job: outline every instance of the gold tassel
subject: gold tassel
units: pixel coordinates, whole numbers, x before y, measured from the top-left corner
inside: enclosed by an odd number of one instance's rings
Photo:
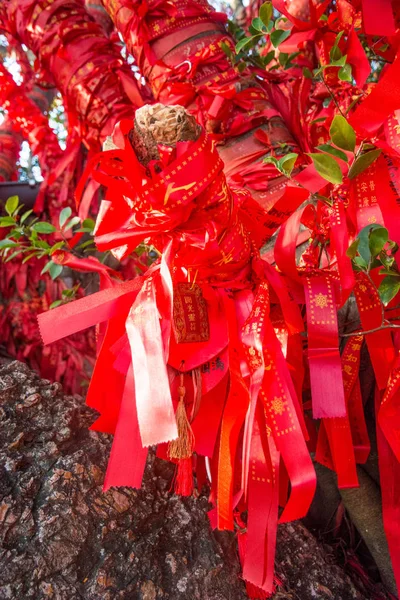
[[[169,442],[168,451],[168,457],[172,459],[187,459],[192,457],[194,445],[194,435],[187,416],[184,399],[186,391],[184,385],[183,373],[180,373],[180,385],[178,389],[179,399],[178,406],[176,412],[176,418],[178,433],[178,439]]]

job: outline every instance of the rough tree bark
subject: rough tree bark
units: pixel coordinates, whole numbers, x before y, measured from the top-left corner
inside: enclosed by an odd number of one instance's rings
[[[101,489],[110,443],[109,436],[89,431],[88,427],[96,417],[79,396],[64,396],[59,384],[42,380],[24,364],[6,361],[0,368],[0,530],[1,538],[0,561],[0,600],[29,599],[86,600],[156,600],[160,599],[245,600],[246,596],[243,583],[238,577],[239,566],[233,537],[229,534],[213,534],[208,524],[206,493],[196,498],[181,498],[169,493],[172,475],[169,465],[152,457],[148,466],[143,489],[114,488],[103,495]],[[281,526],[278,538],[277,574],[284,583],[274,598],[358,600],[370,597],[360,582],[353,582],[335,562],[331,556],[300,523]]]

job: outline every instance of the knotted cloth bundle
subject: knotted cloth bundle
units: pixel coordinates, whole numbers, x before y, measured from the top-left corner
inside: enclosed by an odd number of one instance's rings
[[[159,456],[177,463],[176,492],[189,495],[193,487],[193,467],[200,482],[206,458],[210,463],[212,520],[219,529],[238,529],[244,580],[258,589],[256,597],[265,597],[272,591],[278,503],[280,465],[284,465],[283,476],[289,480],[291,491],[280,518],[282,522],[305,516],[315,490],[315,475],[305,440],[306,434],[301,407],[270,317],[270,286],[276,290],[291,334],[303,330],[298,306],[290,299],[276,272],[260,257],[256,218],[261,211],[247,191],[230,189],[226,184],[222,162],[211,139],[182,108],[153,105],[138,110],[134,121],[120,121],[113,134],[111,148],[92,159],[86,173],[108,190],[99,211],[94,237],[99,250],[109,250],[120,259],[128,256],[143,241],[157,248],[161,257],[143,276],[123,283],[110,278],[102,291],[39,316],[39,323],[45,344],[100,322],[100,351],[86,401],[101,414],[92,429],[115,434],[104,487],[141,485],[148,447],[157,444]],[[248,510],[246,530],[239,515]],[[84,189],[84,181],[77,190],[78,200]]]

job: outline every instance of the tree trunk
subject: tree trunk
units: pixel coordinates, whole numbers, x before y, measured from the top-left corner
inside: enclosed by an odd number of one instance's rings
[[[142,102],[137,82],[130,68],[122,58],[118,46],[109,40],[101,25],[94,21],[80,1],[72,0],[65,2],[58,0],[44,6],[36,0],[31,0],[22,4],[18,2],[5,2],[2,7],[3,25],[21,44],[25,44],[37,57],[40,68],[46,71],[62,95],[69,122],[69,133],[78,134],[88,148],[99,150],[99,142],[112,132],[113,127],[120,119],[133,116],[135,108],[143,103]]]
[[[156,3],[149,3],[144,11],[141,0],[103,0],[104,5],[122,36],[130,53],[134,56],[141,71],[148,81],[155,98],[163,104],[179,104],[185,106],[207,130],[215,133],[219,142],[219,152],[225,164],[225,173],[230,183],[249,188],[253,195],[265,209],[269,210],[280,197],[287,182],[285,177],[277,175],[277,170],[261,161],[273,150],[278,156],[282,151],[282,145],[292,146],[295,152],[297,144],[273,104],[277,98],[285,104],[285,100],[277,85],[261,81],[260,70],[247,68],[241,74],[233,68],[222,47],[229,47],[234,54],[234,40],[227,31],[221,13],[215,12],[207,0],[171,3],[161,7]]]
[[[214,533],[210,530],[207,514],[209,506],[205,492],[197,498],[181,498],[170,493],[172,472],[169,464],[151,457],[142,490],[114,488],[103,494],[101,489],[110,443],[109,437],[88,430],[95,416],[79,396],[64,396],[59,384],[42,380],[24,364],[15,361],[4,363],[0,368],[0,517],[1,529],[0,572],[0,600],[51,598],[55,600],[101,599],[152,600],[161,599],[246,600],[245,586],[238,576],[239,568],[234,537],[228,533]],[[332,557],[300,523],[281,526],[278,537],[277,572],[283,584],[274,598],[356,600],[370,597],[359,582],[353,582],[335,562]]]

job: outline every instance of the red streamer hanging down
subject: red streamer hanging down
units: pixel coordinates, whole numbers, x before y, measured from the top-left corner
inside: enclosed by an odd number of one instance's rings
[[[266,592],[271,592],[277,516],[278,464],[281,455],[292,485],[292,492],[284,513],[284,520],[300,518],[308,509],[315,486],[315,476],[304,438],[298,403],[280,347],[269,319],[267,268],[258,253],[256,225],[245,219],[246,207],[251,201],[248,192],[229,190],[222,171],[223,165],[215,147],[204,132],[193,142],[178,143],[173,152],[163,153],[150,174],[138,161],[127,136],[134,122],[122,122],[114,139],[118,149],[102,153],[92,163],[94,179],[106,186],[107,194],[100,211],[96,229],[96,243],[100,249],[109,249],[120,256],[126,255],[146,236],[162,252],[163,258],[140,279],[120,284],[39,317],[42,336],[47,343],[98,322],[108,321],[107,330],[98,359],[98,365],[107,365],[107,370],[96,367],[90,389],[105,390],[104,377],[115,382],[113,396],[88,394],[101,414],[97,427],[113,432],[115,437],[105,485],[139,485],[148,445],[167,442],[182,435],[182,419],[193,418],[193,430],[204,440],[196,448],[211,453],[218,464],[218,477],[213,483],[220,529],[233,529],[234,496],[239,488],[249,494],[249,538],[243,561],[246,580]],[[228,391],[223,412],[219,402],[202,404],[195,390],[203,389],[204,399],[225,375],[231,383],[218,389]],[[185,389],[184,414],[176,395],[176,376],[181,371]],[[191,454],[178,454],[177,462],[184,461],[187,468]],[[264,506],[268,509],[260,526],[255,526]],[[255,557],[254,548],[265,548],[266,552]],[[241,453],[243,457],[242,475],[237,460]],[[260,486],[254,483],[254,473],[260,474]],[[196,414],[207,431],[199,430]],[[220,431],[218,443],[209,442]],[[192,381],[201,376],[201,388]],[[294,308],[285,305],[285,311],[292,313]],[[293,333],[299,332],[293,319]],[[288,296],[283,294],[286,304],[290,303]],[[178,430],[174,415],[176,407]]]

